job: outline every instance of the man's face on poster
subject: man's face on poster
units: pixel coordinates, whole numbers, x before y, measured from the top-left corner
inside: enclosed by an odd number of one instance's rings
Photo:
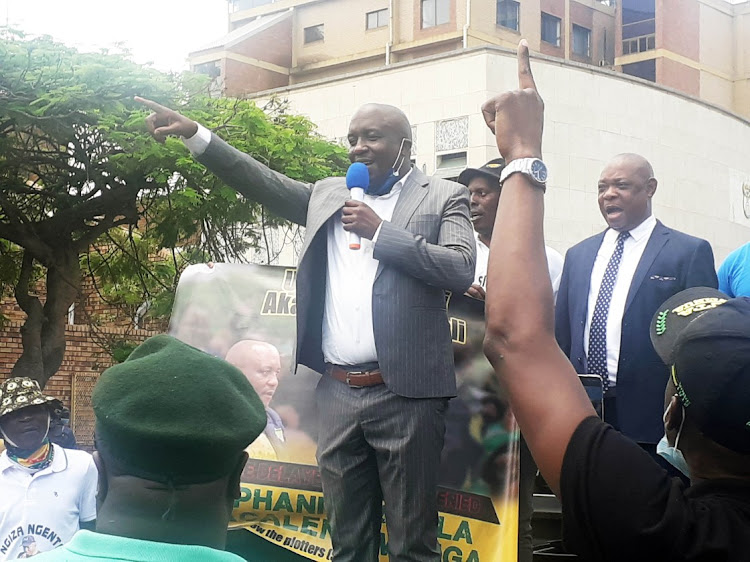
[[[234,344],[227,354],[226,360],[241,371],[252,385],[266,408],[268,407],[278,386],[278,379],[281,369],[281,362],[280,355],[276,347],[266,342],[254,340],[244,340]]]

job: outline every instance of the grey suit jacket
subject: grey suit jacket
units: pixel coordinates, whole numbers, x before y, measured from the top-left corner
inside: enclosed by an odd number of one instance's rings
[[[374,337],[383,378],[389,389],[402,396],[416,398],[453,396],[456,390],[451,337],[446,311],[444,289],[464,292],[473,281],[476,248],[469,216],[468,191],[464,186],[450,181],[427,177],[415,167],[403,188],[391,221],[384,221],[372,254],[380,262],[374,283],[372,300]],[[322,330],[327,262],[326,223],[350,197],[343,178],[328,178],[312,184],[295,181],[270,169],[213,135],[207,150],[197,159],[225,182],[247,197],[258,202],[279,216],[307,227],[297,273],[297,341],[295,367],[301,364],[319,372],[325,369],[322,347]]]

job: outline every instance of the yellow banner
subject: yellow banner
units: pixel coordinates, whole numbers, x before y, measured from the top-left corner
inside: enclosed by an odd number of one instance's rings
[[[272,358],[279,372],[278,386],[256,386],[259,395],[267,396],[268,425],[265,432],[248,448],[250,458],[242,476],[242,495],[235,505],[231,526],[245,528],[277,547],[309,560],[331,560],[330,526],[326,513],[319,472],[315,462],[317,411],[312,395],[320,375],[302,368],[295,377],[290,374],[294,343],[296,305],[294,268],[227,264],[190,266],[180,279],[169,332],[190,344],[222,358],[238,343],[251,342],[257,360]],[[453,341],[458,394],[448,405],[438,491],[439,520],[438,531],[443,562],[513,562],[517,561],[519,448],[517,427],[493,372],[482,351],[484,334],[483,303],[465,296],[446,293],[446,306]],[[387,562],[388,548],[387,521],[382,521],[380,559]],[[253,386],[262,384],[252,379]]]

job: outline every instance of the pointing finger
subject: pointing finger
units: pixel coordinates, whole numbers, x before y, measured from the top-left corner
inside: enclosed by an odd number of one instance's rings
[[[527,41],[523,38],[519,44],[517,53],[518,65],[518,71],[519,89],[532,89],[536,91],[537,89],[531,70],[529,56],[529,50]]]
[[[171,112],[171,110],[151,100],[146,99],[138,96],[134,96],[135,101],[144,105],[153,111],[157,113],[166,113]]]

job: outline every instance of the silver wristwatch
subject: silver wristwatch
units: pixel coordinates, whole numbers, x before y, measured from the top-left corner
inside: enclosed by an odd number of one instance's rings
[[[499,180],[500,186],[513,173],[524,173],[534,185],[546,190],[546,183],[548,174],[546,166],[543,161],[537,158],[519,158],[508,163],[502,171]]]

